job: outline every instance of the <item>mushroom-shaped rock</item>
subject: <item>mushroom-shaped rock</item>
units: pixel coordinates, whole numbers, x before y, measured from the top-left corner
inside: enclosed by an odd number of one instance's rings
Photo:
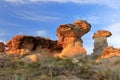
[[[94,47],[93,52],[93,56],[97,56],[101,54],[104,49],[104,48],[108,47],[107,37],[109,37],[113,34],[111,32],[104,30],[99,30],[95,33],[94,33],[93,37],[94,41]]]
[[[0,52],[4,52],[5,50],[5,44],[2,42],[0,42]]]
[[[91,25],[90,24],[83,20],[78,20],[76,21],[72,24],[66,24],[60,25],[57,29],[56,33],[58,37],[64,36],[65,37],[81,37],[88,32],[89,32],[90,28],[91,30]]]
[[[96,60],[97,61],[104,59],[106,59],[112,57],[120,57],[120,48],[115,48],[112,46],[108,47],[107,46]]]
[[[87,22],[87,21],[82,20],[78,20],[76,21],[72,24],[66,24],[60,25],[57,29],[56,34],[58,37],[58,44],[62,44],[63,49],[61,53],[58,55],[57,56],[73,57],[77,55],[77,56],[82,54],[86,54],[86,50],[82,47],[84,45],[82,44],[83,42],[81,38],[83,35],[90,31],[91,27],[92,26],[88,23]]]
[[[76,41],[80,41],[81,45],[82,44],[82,40],[81,37],[88,32],[89,32],[90,28],[91,30],[91,25],[85,21],[83,20],[78,20],[76,21],[72,24],[68,24],[60,25],[57,29],[56,34],[58,37],[58,44],[62,44],[63,46],[63,48],[67,46],[67,45]]]

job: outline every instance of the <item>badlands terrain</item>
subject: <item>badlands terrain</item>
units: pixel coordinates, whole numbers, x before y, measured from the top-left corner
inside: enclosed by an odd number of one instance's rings
[[[120,80],[120,49],[112,46],[108,46],[107,37],[113,36],[111,35],[113,34],[109,31],[103,30],[99,30],[93,34],[94,46],[93,51],[92,53],[88,55],[86,50],[84,47],[82,37],[90,31],[92,27],[87,21],[83,20],[77,20],[70,24],[63,24],[59,25],[56,31],[56,35],[58,36],[58,40],[54,41],[48,38],[44,38],[40,36],[38,36],[16,35],[8,41],[6,43],[0,42],[0,80]]]

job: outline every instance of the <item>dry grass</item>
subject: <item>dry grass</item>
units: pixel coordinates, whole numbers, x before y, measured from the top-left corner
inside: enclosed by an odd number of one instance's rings
[[[120,80],[120,63],[120,59],[118,58],[111,59],[100,61],[102,62],[96,63],[95,64],[94,60],[84,57],[80,57],[73,59],[68,59],[64,60],[57,58],[50,57],[40,58],[37,62],[31,63],[27,63],[23,62],[16,58],[10,61],[5,62],[3,66],[0,67],[0,80],[64,80],[64,78],[63,77],[59,77],[64,75],[67,79],[72,80],[105,80]],[[70,79],[70,77],[72,77],[75,79]],[[75,77],[77,78],[74,78]]]

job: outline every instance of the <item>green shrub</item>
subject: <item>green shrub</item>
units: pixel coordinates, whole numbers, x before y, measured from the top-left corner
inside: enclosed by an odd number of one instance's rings
[[[107,60],[106,58],[105,60],[98,62],[100,63],[95,63],[94,60],[91,59],[86,57],[80,57],[72,59],[67,59],[65,60],[48,56],[47,57],[41,58],[36,62],[32,63],[27,63],[23,62],[18,59],[14,59],[10,61],[6,62],[5,62],[4,66],[0,68],[0,80],[58,80],[57,76],[58,77],[62,75],[63,75],[67,77],[71,76],[75,76],[80,79],[89,80],[120,80],[120,63],[120,59],[118,58],[112,58]]]

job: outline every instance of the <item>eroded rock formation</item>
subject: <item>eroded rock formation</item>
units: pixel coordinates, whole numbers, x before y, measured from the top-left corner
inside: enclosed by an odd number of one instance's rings
[[[25,52],[25,54],[34,49],[34,48],[37,43],[37,39],[33,38],[35,37],[30,36],[16,35],[18,36],[14,36],[11,40],[6,43],[6,47],[7,47],[6,53],[11,54],[24,54]]]
[[[120,58],[120,48],[115,48],[112,46],[108,47],[106,47],[101,54],[96,60],[97,61],[101,59],[104,59],[112,57],[118,57],[119,56]]]
[[[2,42],[0,42],[0,52],[4,52],[5,50],[5,44]]]
[[[37,51],[38,53],[42,53],[42,52],[46,53],[48,50],[48,52],[52,52],[54,49],[54,51],[58,51],[62,49],[61,45],[57,45],[57,41],[53,41],[49,39],[47,39],[40,37],[26,36],[20,35],[16,35],[18,36],[14,36],[11,40],[6,43],[7,50],[6,51],[7,54],[20,54],[21,55],[30,53],[32,51]]]
[[[107,37],[111,36],[112,35],[111,32],[104,30],[99,30],[95,33],[94,33],[93,37],[94,41],[94,47],[92,55],[95,57],[95,56],[99,56],[102,52],[104,49],[104,48],[108,47]]]
[[[77,57],[75,56],[86,54],[86,50],[83,47],[83,42],[81,38],[83,35],[87,33],[91,29],[91,25],[85,21],[83,20],[78,20],[76,21],[72,24],[67,24],[61,25],[57,28],[56,35],[58,36],[58,40],[57,41],[53,41],[47,38],[37,37],[30,36],[18,35],[14,36],[11,40],[6,43],[6,49],[7,47],[6,52],[7,54],[22,55],[28,54],[33,52],[34,50],[34,53],[41,53],[46,54],[44,55],[51,53],[49,54],[53,53],[52,54],[56,53],[60,53],[60,54],[55,54],[55,56],[57,55],[58,58],[58,56],[62,58],[73,57]],[[27,58],[29,58],[28,56]],[[34,58],[35,60],[35,57]]]
[[[90,28],[91,30],[91,25],[85,21],[83,20],[78,20],[76,21],[72,24],[66,24],[60,25],[57,29],[56,34],[58,37],[58,44],[61,44],[63,48],[62,52],[59,54],[54,55],[57,56],[58,56],[62,58],[73,57],[84,54],[86,54],[86,51],[83,47],[83,42],[81,38],[82,36],[88,32],[89,32]]]

